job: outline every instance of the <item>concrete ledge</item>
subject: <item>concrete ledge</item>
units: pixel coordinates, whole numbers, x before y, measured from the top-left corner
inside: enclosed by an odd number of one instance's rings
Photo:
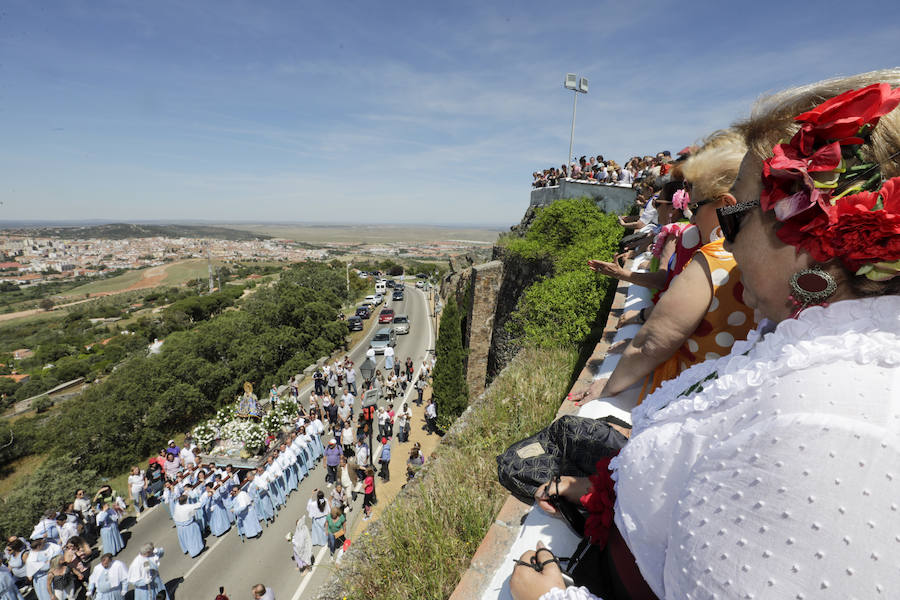
[[[547,205],[561,199],[587,197],[593,199],[600,210],[609,213],[626,214],[634,204],[636,197],[636,190],[631,187],[572,180],[566,179],[557,186],[532,189],[530,199],[530,206],[535,207]]]

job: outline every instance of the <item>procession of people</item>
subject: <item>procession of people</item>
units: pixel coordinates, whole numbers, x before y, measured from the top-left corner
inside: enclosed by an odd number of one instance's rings
[[[386,482],[395,422],[399,420],[399,442],[408,442],[412,413],[407,402],[395,413],[392,402],[402,387],[393,368],[383,380],[397,380],[396,391],[385,385],[378,397],[385,404],[372,422],[357,418],[356,375],[349,356],[325,367],[314,383],[322,381],[321,390],[313,389],[306,406],[300,403],[288,430],[269,442],[263,458],[254,469],[206,462],[189,432],[180,446],[172,439],[149,463],[148,470],[132,467],[125,496],[106,484],[91,497],[84,489],[77,490],[72,504],[45,513],[27,539],[16,536],[9,537],[0,571],[0,599],[17,600],[32,591],[39,600],[90,598],[106,600],[122,600],[130,587],[138,599],[169,598],[159,568],[164,549],[144,543],[138,556],[127,566],[116,558],[127,545],[120,528],[128,515],[127,495],[137,516],[158,504],[164,506],[176,531],[180,551],[194,559],[206,551],[208,536],[221,537],[234,529],[242,541],[259,538],[285,508],[288,500],[321,459],[327,464],[326,484],[331,492],[317,489],[307,505],[307,514],[296,519],[293,533],[288,536],[297,570],[304,571],[314,565],[313,546],[328,546],[333,558],[347,542],[346,519],[354,500],[365,495],[364,510],[366,520],[376,499],[373,460],[382,466],[381,476]],[[369,448],[367,434],[377,425],[379,443],[374,451]],[[299,387],[293,378],[287,387],[290,399],[299,398]],[[403,380],[413,365],[410,358],[402,371]],[[421,372],[429,373],[431,365],[428,359]],[[93,557],[99,557],[92,570],[87,567]],[[158,487],[152,482],[157,472],[161,480]],[[271,404],[280,402],[276,392]],[[95,541],[96,551],[87,541]]]

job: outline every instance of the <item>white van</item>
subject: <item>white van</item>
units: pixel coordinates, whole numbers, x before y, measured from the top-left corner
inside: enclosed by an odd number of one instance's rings
[[[375,285],[375,290],[376,294],[380,294],[384,297],[386,295],[387,285],[386,280],[381,279],[377,281]]]

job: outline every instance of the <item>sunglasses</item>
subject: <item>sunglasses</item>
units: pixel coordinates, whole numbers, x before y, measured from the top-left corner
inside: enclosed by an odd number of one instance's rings
[[[717,199],[713,198],[714,199],[707,199],[695,202],[689,202],[688,207],[692,212],[696,212],[699,208],[703,206],[712,203]]]
[[[748,202],[718,208],[716,211],[720,227],[725,240],[729,243],[734,243],[739,232],[741,223],[745,215],[753,208],[760,205],[759,199]]]

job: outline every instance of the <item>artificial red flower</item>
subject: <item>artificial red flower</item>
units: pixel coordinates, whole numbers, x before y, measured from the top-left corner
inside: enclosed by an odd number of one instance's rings
[[[607,542],[612,525],[616,497],[614,485],[608,465],[614,456],[610,456],[598,460],[596,464],[596,474],[589,477],[592,486],[589,492],[580,498],[580,502],[588,512],[586,520],[584,536],[590,539],[592,544],[604,548]]]
[[[825,262],[839,257],[846,267],[854,272],[866,264],[900,260],[900,177],[886,181],[880,190],[873,192],[861,192],[843,197],[804,224],[794,219],[783,223],[776,233],[784,243],[805,249],[817,262]]]
[[[892,90],[889,83],[878,83],[856,90],[849,90],[822,103],[811,110],[797,116],[794,120],[814,124],[816,139],[823,141],[853,137],[864,124],[875,124],[880,117],[890,112],[900,104],[900,88]]]

